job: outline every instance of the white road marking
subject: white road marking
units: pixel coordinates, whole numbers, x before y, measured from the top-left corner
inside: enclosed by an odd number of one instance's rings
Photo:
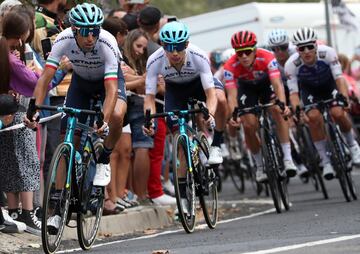
[[[345,236],[334,238],[326,239],[317,241],[309,242],[298,244],[291,245],[264,250],[255,251],[251,252],[243,252],[240,254],[268,254],[281,252],[298,249],[308,247],[310,247],[338,242],[351,240],[355,239],[360,238],[360,234],[356,234],[358,235],[353,235]]]
[[[138,237],[110,242],[99,244],[93,245],[92,248],[96,248],[104,246],[116,244],[126,242],[134,241],[138,240],[154,238],[162,235],[166,235],[184,231],[184,229],[177,229],[179,230],[174,230],[166,231],[151,235],[147,235]],[[252,214],[245,216],[238,217],[226,220],[220,221],[219,220],[218,224],[222,224],[231,222],[236,221],[253,218],[256,217],[266,214],[270,213],[275,212],[274,208],[266,210],[265,211]],[[59,251],[56,253],[69,253],[82,250],[81,248],[77,248],[75,249],[74,249]],[[197,226],[196,225],[196,229],[203,229],[207,227],[207,225],[206,224],[202,224]]]

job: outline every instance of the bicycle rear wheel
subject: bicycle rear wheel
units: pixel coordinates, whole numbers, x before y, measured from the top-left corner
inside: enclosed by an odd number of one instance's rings
[[[234,160],[231,161],[230,174],[231,178],[233,183],[236,188],[240,193],[244,193],[245,189],[245,182],[244,175],[244,171],[241,167],[240,169],[240,161]]]
[[[200,202],[203,212],[205,220],[207,224],[210,229],[214,229],[217,223],[218,217],[218,206],[217,177],[215,171],[212,167],[206,167],[200,158],[197,170],[197,174],[199,182],[201,185],[201,190],[199,194],[199,198]],[[209,145],[206,136],[202,133],[200,133],[197,138],[198,144],[200,145],[199,156],[203,156],[207,158],[209,157]]]
[[[51,161],[44,193],[43,204],[43,212],[41,233],[42,239],[42,244],[44,252],[48,254],[51,253],[55,253],[60,244],[69,210],[72,182],[71,184],[72,177],[70,177],[70,181],[68,185],[66,183],[66,178],[69,169],[71,148],[68,145],[61,143],[55,151]]]
[[[195,191],[194,172],[191,170],[194,170],[191,165],[191,161],[188,160],[188,147],[186,141],[186,136],[177,133],[174,137],[173,142],[173,170],[175,193],[177,204],[178,211],[178,215],[185,231],[188,233],[192,233],[195,227],[196,207],[196,196]]]
[[[98,157],[101,153],[103,146],[101,142],[94,143],[94,151],[84,151],[83,158],[83,175],[81,179],[80,188],[79,203],[79,207],[77,215],[77,231],[79,243],[83,250],[89,250],[94,242],[95,242],[101,219],[103,210],[104,199],[105,195],[104,191],[105,191],[104,187],[97,187],[93,186],[92,182],[95,174],[96,166],[96,161],[94,155]]]
[[[274,205],[277,212],[277,213],[281,213],[282,212],[281,207],[281,195],[279,190],[279,186],[277,180],[277,176],[275,172],[276,168],[275,167],[275,158],[273,152],[271,148],[271,143],[264,129],[260,129],[260,134],[262,143],[261,145],[262,155],[263,155],[265,171],[267,175],[268,181],[268,186],[269,186]]]

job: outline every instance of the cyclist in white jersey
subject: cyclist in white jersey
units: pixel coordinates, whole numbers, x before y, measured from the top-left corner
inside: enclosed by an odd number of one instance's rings
[[[347,85],[342,75],[342,70],[336,53],[333,48],[323,45],[316,45],[317,36],[315,32],[312,28],[303,27],[296,31],[293,36],[293,41],[297,48],[297,53],[293,54],[288,60],[285,65],[285,70],[287,78],[287,83],[289,87],[291,104],[295,109],[300,103],[300,97],[304,105],[308,105],[316,102],[320,100],[325,100],[333,98],[339,93],[348,100]],[[315,108],[311,108],[304,116],[305,120],[309,123],[310,130],[314,143],[321,158],[324,167],[323,172],[324,179],[332,180],[335,174],[329,157],[327,153],[323,119],[319,110]],[[355,140],[352,131],[352,124],[344,109],[338,105],[334,105],[330,111],[333,118],[340,128],[349,147],[352,158],[353,164],[360,164],[360,150],[359,146]]]
[[[98,133],[109,133],[104,142],[104,150],[100,157],[96,166],[96,174],[94,178],[93,184],[99,186],[106,186],[110,181],[110,176],[109,157],[113,148],[121,134],[123,118],[126,111],[125,81],[119,65],[121,57],[116,40],[111,34],[101,28],[104,18],[103,14],[100,8],[93,4],[84,3],[76,5],[70,12],[69,19],[71,26],[59,34],[55,41],[50,54],[47,60],[45,68],[38,82],[34,92],[36,99],[36,104],[41,104],[45,97],[48,85],[53,77],[59,65],[60,60],[63,56],[67,56],[73,65],[73,73],[70,86],[67,94],[65,106],[83,109],[89,109],[91,99],[96,95],[100,95],[100,98],[103,102],[104,123],[102,127],[98,129]],[[87,116],[82,114],[79,118],[79,122],[86,123]],[[66,127],[66,120],[63,119],[62,127]]]
[[[173,21],[165,25],[160,32],[160,37],[163,47],[160,48],[150,56],[147,62],[146,90],[145,109],[150,108],[153,114],[155,111],[155,96],[157,89],[157,85],[158,75],[162,75],[166,83],[165,94],[165,111],[170,111],[174,109],[187,109],[187,102],[190,97],[205,101],[210,114],[210,118],[206,123],[216,122],[213,141],[210,150],[209,164],[218,164],[222,163],[222,159],[220,146],[223,141],[222,137],[226,122],[227,104],[223,86],[220,81],[214,78],[211,71],[209,59],[203,51],[196,46],[188,42],[189,34],[187,26],[181,22]]]

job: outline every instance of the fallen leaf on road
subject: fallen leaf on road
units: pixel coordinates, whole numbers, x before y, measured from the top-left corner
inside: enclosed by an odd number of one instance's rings
[[[154,234],[158,232],[158,230],[148,229],[143,231],[145,233],[143,234],[149,235],[150,234]]]
[[[28,247],[33,248],[40,248],[41,247],[40,244],[34,243],[30,244],[29,243]]]
[[[170,254],[169,250],[155,250],[151,253],[154,254]]]

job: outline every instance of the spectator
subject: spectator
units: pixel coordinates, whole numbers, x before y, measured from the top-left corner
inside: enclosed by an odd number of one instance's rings
[[[147,184],[149,173],[149,150],[153,145],[153,139],[144,135],[142,131],[142,127],[144,123],[144,116],[143,107],[144,99],[136,95],[132,95],[128,97],[128,106],[127,117],[131,127],[132,145],[134,152],[133,175],[133,180],[132,184],[135,193],[139,197],[139,201],[146,204],[147,192]],[[145,91],[145,82],[147,53],[146,46],[147,48],[148,39],[147,35],[141,30],[135,29],[129,33],[124,45],[124,54],[128,60],[128,64],[124,63],[122,65],[122,69],[126,82],[127,90],[131,90],[135,94],[143,95]]]
[[[119,0],[120,7],[121,6],[124,10],[125,12],[130,13],[137,13],[144,8],[149,4],[150,0],[145,0],[141,1],[137,0]]]
[[[121,8],[116,8],[118,9],[113,9],[109,12],[108,17],[116,17],[122,19],[126,14],[126,12]]]
[[[0,133],[0,141],[3,145],[2,155],[0,158],[0,184],[1,190],[7,193],[9,213],[11,217],[26,224],[28,232],[40,235],[41,223],[35,215],[33,208],[33,192],[39,189],[40,177],[40,167],[36,152],[35,139],[33,133],[30,129],[24,128],[10,132]],[[10,10],[3,19],[2,24],[2,36],[0,40],[0,52],[2,67],[0,70],[0,93],[11,94],[20,94],[26,96],[31,96],[36,85],[39,75],[31,69],[35,69],[33,63],[28,67],[18,58],[19,54],[14,49],[23,45],[30,33],[30,25],[29,18],[21,13]],[[24,113],[15,113],[14,123],[18,123],[22,122]],[[19,204],[20,200],[23,208],[20,210]]]
[[[2,125],[5,127],[9,125],[13,122],[16,112],[25,112],[25,108],[19,104],[14,96],[6,94],[0,94],[0,130]],[[8,211],[1,207],[0,214],[0,231],[4,233],[22,233],[26,229],[26,225],[22,222],[15,221],[9,216]]]
[[[0,5],[0,25],[1,23],[3,18],[6,14],[11,8],[17,5],[21,5],[22,3],[20,1],[16,0],[4,0]],[[1,29],[1,25],[0,28],[0,34],[2,33]]]

